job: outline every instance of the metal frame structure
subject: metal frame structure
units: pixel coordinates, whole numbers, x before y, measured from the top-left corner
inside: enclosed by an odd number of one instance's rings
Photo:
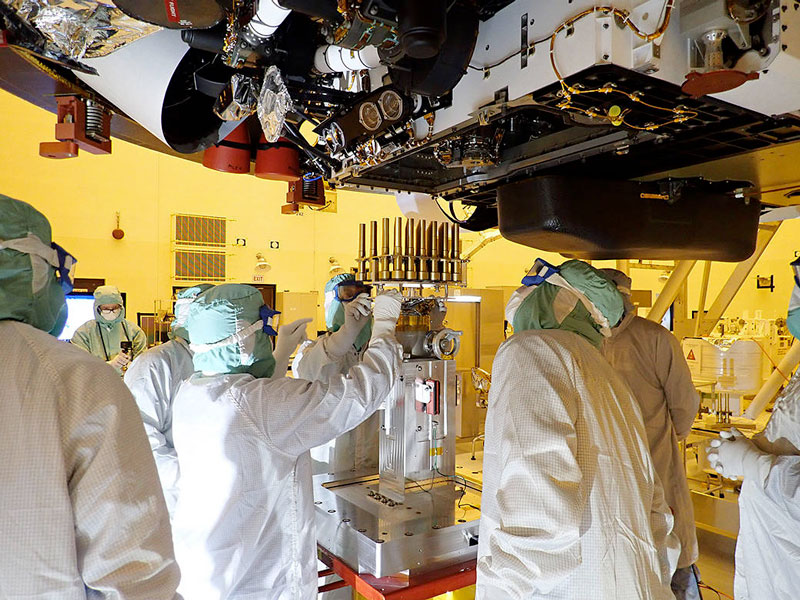
[[[694,327],[695,335],[700,337],[708,335],[714,328],[748,277],[780,227],[779,223],[761,223],[759,228],[755,251],[748,259],[738,264],[718,294],[708,311],[704,314],[711,263],[707,262],[704,267],[703,282],[701,289],[701,296]],[[668,309],[677,298],[684,284],[698,261],[694,260],[685,260],[676,262],[675,268],[646,318],[655,322],[661,322]]]

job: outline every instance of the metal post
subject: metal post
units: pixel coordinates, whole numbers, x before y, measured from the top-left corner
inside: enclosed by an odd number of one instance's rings
[[[380,280],[384,281],[390,279],[391,275],[389,268],[389,250],[390,242],[389,238],[390,224],[390,218],[382,218],[382,227],[381,254],[380,263],[381,267],[380,272]]]
[[[780,223],[759,224],[759,228],[755,251],[751,257],[737,265],[704,318],[698,331],[698,335],[703,336],[710,334],[750,274],[753,268],[779,229]]]
[[[366,260],[366,223],[361,223],[359,226],[358,258],[357,260],[358,264],[358,279],[362,280],[362,281],[366,279],[366,273],[367,269]]]
[[[376,282],[380,280],[380,261],[378,258],[378,225],[377,221],[371,221],[370,226],[370,260],[369,279]]]
[[[429,241],[430,255],[430,279],[433,281],[440,281],[440,273],[438,269],[439,263],[439,240],[437,224],[435,221],[428,224],[428,229],[427,233]]]
[[[711,266],[711,261],[705,261],[698,305],[697,314],[695,320],[694,336],[698,337],[702,321],[704,317],[708,288]]]
[[[419,275],[418,262],[418,254],[417,235],[415,219],[411,218],[407,221],[406,228],[406,239],[407,247],[406,251],[408,264],[408,278],[411,280],[417,280]]]
[[[422,220],[420,224],[420,243],[418,247],[420,248],[420,279],[426,281],[431,279],[429,255],[430,250],[429,237],[429,225],[426,220]]]
[[[660,323],[669,308],[672,304],[679,293],[683,284],[686,280],[697,262],[696,260],[683,260],[677,262],[676,266],[669,279],[664,286],[663,290],[656,300],[647,317],[649,320]]]
[[[401,217],[396,217],[394,227],[394,248],[392,262],[392,280],[399,281],[405,279],[405,271],[403,257],[403,221]]]
[[[781,385],[785,383],[787,378],[791,378],[791,374],[800,362],[800,343],[796,339],[793,345],[781,361],[777,367],[768,378],[754,398],[748,408],[744,413],[745,418],[756,419],[776,395]]]

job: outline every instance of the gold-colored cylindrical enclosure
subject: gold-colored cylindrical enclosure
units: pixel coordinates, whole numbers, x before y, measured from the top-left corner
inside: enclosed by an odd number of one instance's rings
[[[435,222],[431,222],[428,227],[428,236],[430,247],[430,275],[429,279],[433,281],[441,281],[441,275],[439,259],[440,253],[440,238],[438,234],[438,224]]]
[[[394,226],[394,242],[392,260],[392,273],[391,278],[395,281],[401,281],[405,279],[405,269],[403,251],[403,219],[396,216]]]
[[[380,262],[380,280],[388,280],[391,276],[389,261],[390,235],[390,218],[382,218],[382,225],[381,249]]]
[[[370,221],[370,238],[369,271],[369,280],[376,281],[380,280],[380,262],[378,258],[378,225],[377,221]]]

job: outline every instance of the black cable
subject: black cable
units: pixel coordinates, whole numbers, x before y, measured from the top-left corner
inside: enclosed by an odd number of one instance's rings
[[[338,164],[332,159],[322,152],[311,146],[295,128],[289,122],[284,122],[284,131],[285,135],[300,147],[309,157],[315,165],[319,168],[319,161],[323,162],[330,168],[334,170],[338,169]],[[321,171],[325,169],[320,169]]]
[[[110,359],[106,347],[104,339],[103,340],[102,330],[97,320],[94,321],[96,321],[96,325],[100,338],[104,353],[107,363]]]

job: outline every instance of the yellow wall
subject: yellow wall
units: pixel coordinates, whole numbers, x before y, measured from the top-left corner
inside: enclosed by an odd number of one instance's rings
[[[285,197],[285,184],[262,181],[252,176],[220,174],[191,162],[167,156],[116,140],[112,156],[96,156],[84,153],[77,159],[58,161],[38,157],[38,142],[53,140],[54,116],[4,92],[0,92],[0,192],[30,202],[50,218],[56,240],[77,256],[79,277],[102,277],[128,293],[130,314],[153,311],[153,300],[168,300],[173,282],[171,278],[170,217],[177,212],[231,217],[228,240],[246,238],[247,248],[229,247],[229,274],[234,281],[251,282],[256,253],[262,252],[274,268],[265,277],[281,290],[302,291],[320,290],[328,278],[328,257],[335,256],[345,268],[351,266],[357,249],[357,222],[399,214],[393,196],[339,191],[337,214],[307,211],[301,216],[286,216],[279,213]],[[761,309],[765,317],[784,316],[793,281],[787,262],[793,260],[800,221],[786,222],[729,310],[730,315]],[[470,287],[515,286],[538,255],[557,263],[560,257],[502,240],[492,243],[475,256],[468,270]],[[657,271],[633,271],[634,288],[661,291]],[[709,303],[733,266],[717,263],[712,270]],[[702,267],[698,266],[690,279],[689,305],[696,306]],[[776,292],[755,289],[756,275],[776,275]],[[125,238],[118,242],[111,237],[116,212],[120,212]],[[476,234],[464,235],[464,251],[477,242]],[[280,242],[279,250],[268,249],[270,239]],[[597,262],[598,266],[613,266],[610,262]],[[724,228],[724,214],[719,225]]]
[[[6,93],[0,91],[0,193],[29,202],[43,212],[52,222],[54,238],[78,258],[78,277],[101,277],[128,293],[128,314],[135,319],[135,312],[152,312],[154,299],[169,299],[171,292],[171,214],[180,213],[224,216],[234,220],[228,229],[228,242],[245,237],[247,248],[229,247],[228,272],[233,281],[252,282],[256,253],[262,252],[273,267],[264,278],[280,290],[303,291],[320,290],[329,277],[329,257],[336,257],[345,268],[350,267],[357,252],[357,223],[367,219],[400,215],[393,196],[339,192],[337,214],[306,210],[302,216],[282,216],[279,209],[285,201],[286,184],[264,181],[253,176],[216,173],[196,163],[156,153],[115,139],[111,156],[96,156],[82,152],[77,159],[55,160],[38,157],[38,142],[53,140],[54,116]],[[125,238],[119,241],[112,239],[116,212],[120,212]],[[269,249],[270,240],[279,241],[279,250]]]

